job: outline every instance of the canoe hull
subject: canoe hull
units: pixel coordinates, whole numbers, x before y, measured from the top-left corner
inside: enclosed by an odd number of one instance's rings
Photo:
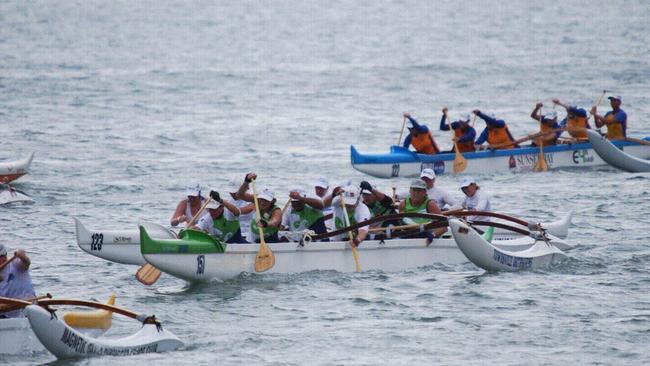
[[[93,338],[83,334],[66,325],[63,321],[51,316],[49,312],[36,305],[31,305],[25,308],[25,313],[34,332],[43,346],[58,358],[62,359],[69,358],[108,355],[118,356],[170,351],[180,347],[184,344],[176,336],[164,329],[158,330],[155,325],[147,324],[142,326],[140,330],[133,335],[118,339]]]
[[[458,247],[469,260],[479,267],[488,271],[516,271],[521,270],[545,268],[560,262],[567,256],[558,248],[543,241],[537,241],[532,245],[526,248],[520,248],[516,251],[494,244],[489,243],[482,238],[477,232],[461,221],[456,219],[452,219],[449,224],[455,241]]]
[[[30,166],[34,156],[34,151],[29,156],[23,159],[15,161],[4,162],[0,162],[0,183],[8,183],[13,181],[28,173],[29,167]]]
[[[389,154],[361,154],[351,145],[351,163],[356,170],[380,178],[403,177],[417,177],[424,168],[432,168],[437,175],[453,173],[453,165],[455,154],[443,154],[431,155],[417,154],[400,147],[393,146]],[[525,148],[475,152],[463,154],[467,161],[467,167],[462,174],[484,174],[514,172],[532,172],[539,158],[539,149],[532,147]],[[591,143],[576,143],[544,147],[544,153],[549,169],[601,166],[607,164],[594,150]],[[623,141],[616,141],[616,146],[624,148],[627,153],[635,157],[645,159],[650,158],[650,147],[633,142]]]
[[[595,131],[589,129],[588,134],[589,140],[593,146],[597,154],[607,163],[619,169],[629,172],[650,172],[650,160],[641,159],[630,154],[629,148],[618,147]]]

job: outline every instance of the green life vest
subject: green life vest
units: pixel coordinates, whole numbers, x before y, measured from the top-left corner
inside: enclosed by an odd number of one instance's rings
[[[290,221],[291,231],[301,231],[305,230],[309,228],[321,218],[324,216],[322,211],[309,206],[305,205],[301,211],[296,211],[292,209],[291,215],[294,216],[294,215],[298,216],[298,220],[293,220],[294,217],[290,217]]]
[[[428,203],[432,200],[427,197],[421,204],[415,207],[412,205],[410,196],[406,199],[404,211],[406,213],[422,213],[427,214],[427,209]],[[420,224],[427,223],[431,221],[430,219],[422,218],[404,218],[404,222],[407,224]]]
[[[255,241],[259,240],[259,230],[257,226],[257,219],[256,214],[251,221],[250,228]],[[275,234],[279,231],[279,227],[265,227],[263,230],[265,238],[269,238]],[[277,205],[273,205],[269,212],[262,213],[262,219],[267,222],[271,220],[272,214],[276,209],[281,209]]]
[[[351,211],[346,208],[347,214],[349,221],[349,225],[345,225],[344,218],[345,217],[335,217],[335,221],[334,219],[336,229],[340,229],[353,225],[357,223],[355,216],[355,211],[354,207]],[[353,232],[353,236],[355,236],[358,234],[358,230],[354,230]]]
[[[231,239],[240,229],[240,222],[238,218],[234,220],[229,220],[225,218],[225,215],[221,215],[221,217],[217,219],[213,219],[213,228],[215,232],[214,236],[225,242]]]

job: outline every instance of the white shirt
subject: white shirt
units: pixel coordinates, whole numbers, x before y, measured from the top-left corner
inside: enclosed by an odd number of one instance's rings
[[[239,214],[240,227],[243,238],[251,243],[250,229],[250,224],[254,216],[255,211],[245,214]],[[242,200],[237,200],[232,203],[238,208],[242,208],[252,203]],[[229,210],[225,209],[224,212]]]
[[[438,207],[442,210],[447,204],[449,207],[453,207],[457,205],[457,201],[446,191],[435,186],[427,190],[427,194],[429,198],[435,202]]]
[[[477,189],[472,197],[466,196],[462,204],[463,208],[468,210],[483,211],[491,211],[490,198],[488,194],[483,192],[479,189]],[[485,216],[470,216],[466,218],[469,220],[473,220],[490,221],[490,218]]]
[[[354,216],[354,220],[358,223],[368,220],[372,217],[369,209],[363,202],[359,201],[359,202],[355,208]],[[340,204],[340,196],[332,200],[332,205],[334,213],[334,220],[339,219],[343,223],[350,224],[345,218],[345,214]],[[348,233],[345,233],[336,237],[335,240],[344,241],[349,239]],[[366,225],[358,229],[360,231],[368,231],[369,227],[370,226]]]
[[[222,233],[217,232],[213,224],[213,219],[210,213],[206,211],[201,217],[198,221],[196,225],[201,230],[206,232],[212,236],[221,235]],[[230,221],[234,221],[238,219],[234,214],[224,207],[223,216],[226,220]],[[241,222],[240,227],[241,229]]]

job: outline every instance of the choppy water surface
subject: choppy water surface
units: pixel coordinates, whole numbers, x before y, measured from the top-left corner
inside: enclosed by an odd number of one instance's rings
[[[165,275],[150,289],[134,279],[135,267],[109,263],[81,252],[75,243],[73,217],[79,217],[92,228],[130,228],[141,219],[165,224],[183,193],[185,183],[198,181],[215,189],[250,170],[258,171],[261,181],[283,194],[293,184],[306,184],[322,174],[334,182],[364,177],[349,166],[349,144],[355,144],[363,151],[384,151],[397,140],[404,110],[435,128],[444,105],[457,114],[477,108],[503,116],[516,136],[537,130],[529,115],[535,102],[556,97],[588,108],[604,88],[623,96],[632,136],[650,135],[645,117],[650,113],[649,5],[643,1],[586,1],[518,3],[385,1],[273,2],[53,2],[11,1],[0,4],[0,127],[2,131],[0,159],[12,159],[36,150],[32,171],[15,185],[35,197],[36,205],[0,207],[0,241],[27,250],[33,259],[32,275],[39,292],[101,300],[116,291],[119,305],[156,314],[187,344],[182,350],[162,355],[144,355],[126,359],[104,358],[78,362],[82,364],[144,363],[169,364],[432,364],[648,364],[650,360],[650,245],[647,238],[650,187],[647,174],[630,174],[608,169],[477,177],[482,188],[492,194],[494,209],[532,219],[548,219],[572,209],[576,214],[569,238],[580,245],[564,264],[543,272],[486,274],[472,265],[434,266],[397,273],[348,274],[320,272],[278,276],[245,275],[235,280],[192,287]],[[49,353],[4,360],[12,364],[33,364],[55,360]],[[112,334],[125,334],[138,327],[127,320],[118,320]],[[438,183],[460,195],[455,177],[443,176]],[[408,186],[407,178],[393,181],[376,181],[379,187]],[[448,137],[435,131],[442,146],[448,146]]]

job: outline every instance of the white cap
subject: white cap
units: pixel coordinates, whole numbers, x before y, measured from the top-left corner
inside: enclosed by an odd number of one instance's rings
[[[420,179],[415,179],[417,180],[413,180],[410,185],[409,188],[414,189],[418,189],[427,190],[427,187],[425,182]]]
[[[263,199],[270,202],[275,198],[274,195],[274,194],[271,190],[267,188],[263,188],[259,193],[258,196],[257,194],[258,199]]]
[[[212,209],[216,209],[220,207],[221,205],[220,203],[214,200],[211,200],[207,207],[207,208]]]
[[[327,179],[324,177],[319,177],[312,183],[314,187],[318,187],[326,189],[329,187],[329,183]]]
[[[344,200],[344,204],[346,204],[353,205],[357,203],[359,195],[359,189],[354,186],[350,185],[346,187],[345,186],[342,196]]]
[[[300,196],[305,197],[306,195],[305,191],[302,187],[296,186],[297,187],[293,187],[290,191],[290,193],[293,192],[297,192]],[[291,199],[291,201],[299,201],[296,199]]]
[[[555,111],[551,111],[549,112],[543,116],[543,119],[546,120],[552,120],[557,118],[557,112]]]
[[[612,95],[607,98],[609,99],[615,99],[619,101],[622,101],[622,99],[620,95]]]
[[[460,184],[460,189],[465,188],[471,185],[476,183],[474,179],[470,176],[467,176],[463,178]]]
[[[5,245],[4,244],[0,244],[0,256],[6,256],[7,254],[7,249]]]
[[[421,171],[420,178],[427,178],[432,179],[432,180],[436,178],[436,175],[433,169],[429,168],[426,168]]]
[[[201,188],[200,184],[196,183],[197,184],[189,185],[186,188],[186,196],[200,196],[201,192]]]

